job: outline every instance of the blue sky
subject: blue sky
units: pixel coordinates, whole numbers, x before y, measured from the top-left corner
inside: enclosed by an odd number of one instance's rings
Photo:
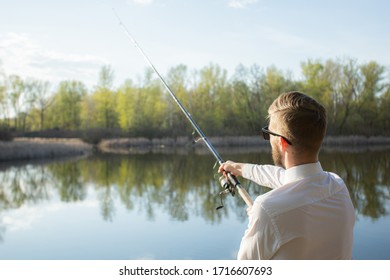
[[[249,0],[65,0],[13,0],[0,3],[0,69],[6,73],[50,81],[55,84],[62,80],[75,79],[82,81],[90,87],[97,83],[99,71],[103,65],[110,65],[115,73],[115,84],[119,85],[127,78],[138,79],[148,66],[136,49],[128,40],[112,11],[114,7],[124,23],[161,73],[165,75],[169,68],[182,64],[198,70],[212,63],[218,64],[232,75],[239,64],[247,66],[257,64],[265,68],[273,65],[284,71],[291,71],[296,79],[300,74],[300,63],[309,59],[331,59],[348,57],[357,59],[359,63],[375,60],[386,67],[390,66],[390,18],[390,1],[380,0],[329,0],[325,1]]]

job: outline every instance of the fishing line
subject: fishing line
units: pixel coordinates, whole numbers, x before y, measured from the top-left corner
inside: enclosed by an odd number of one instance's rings
[[[184,107],[161,75],[143,50],[127,28],[123,23],[116,10],[112,8],[113,12],[120,24],[130,42],[135,46],[152,69],[158,77],[161,82],[174,100],[199,136],[196,142],[202,140],[213,155],[219,164],[221,165],[225,162],[223,160],[214,147],[200,128],[190,114]],[[224,190],[220,194],[220,195],[228,193],[235,195],[236,188],[245,202],[248,206],[252,206],[253,202],[244,188],[241,187],[241,184],[235,176],[229,172],[225,172],[226,177],[224,176],[220,177],[220,183]]]

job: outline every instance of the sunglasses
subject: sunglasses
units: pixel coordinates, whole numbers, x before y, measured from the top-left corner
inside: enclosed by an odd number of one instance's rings
[[[290,145],[292,145],[291,141],[290,141],[285,137],[279,134],[273,132],[268,129],[268,126],[262,128],[262,133],[265,140],[270,140],[270,135],[277,136],[282,138]]]

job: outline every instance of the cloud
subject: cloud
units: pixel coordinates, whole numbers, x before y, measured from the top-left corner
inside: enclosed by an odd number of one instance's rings
[[[154,0],[129,0],[126,2],[131,3],[133,3],[137,5],[147,6],[153,4]]]
[[[58,202],[44,203],[40,205],[36,206],[32,205],[24,205],[17,209],[12,209],[0,214],[0,227],[2,226],[9,232],[23,231],[32,229],[35,225],[40,223],[44,218],[48,216],[52,213],[57,213],[54,215],[61,215],[61,213],[66,213],[70,207],[77,207],[81,209],[98,209],[100,203],[96,200],[88,200],[86,201],[80,202],[71,206],[67,204],[62,202]]]
[[[56,83],[64,80],[71,79],[79,80],[84,82],[88,85],[95,81],[101,66],[107,64],[106,60],[101,58],[89,55],[64,53],[53,50],[49,50],[45,49],[27,35],[26,34],[8,33],[0,42],[0,59],[2,63],[2,68],[8,75],[13,74],[17,74],[24,78],[31,77]]]
[[[41,213],[39,213],[33,209],[29,209],[24,207],[22,207],[18,213],[11,215],[5,215],[4,217],[0,217],[0,221],[9,232],[18,231],[30,229],[32,225],[35,221],[41,217]]]
[[[229,7],[234,8],[244,8],[250,5],[254,4],[258,2],[258,0],[229,0],[228,5]]]

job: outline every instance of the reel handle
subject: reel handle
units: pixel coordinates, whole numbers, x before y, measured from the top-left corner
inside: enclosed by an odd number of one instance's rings
[[[228,177],[222,176],[219,179],[221,185],[224,190],[224,191],[220,193],[230,192],[234,197],[235,193],[236,188],[238,192],[248,207],[252,207],[253,205],[253,201],[247,192],[241,185],[241,184],[235,175],[231,174],[230,172],[226,172],[227,176]]]

